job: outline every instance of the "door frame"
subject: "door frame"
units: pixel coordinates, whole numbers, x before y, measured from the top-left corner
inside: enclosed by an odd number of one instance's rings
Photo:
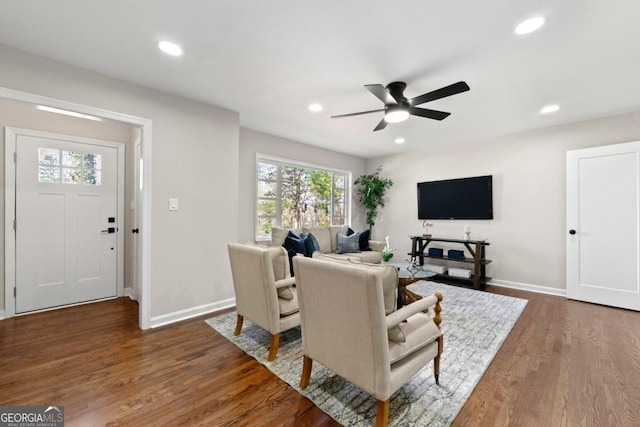
[[[5,308],[11,307],[14,315],[16,299],[13,289],[17,287],[16,278],[16,235],[13,221],[16,217],[16,164],[14,155],[17,151],[17,136],[26,136],[64,141],[74,143],[79,143],[117,149],[117,170],[116,179],[117,195],[116,200],[117,206],[116,213],[118,220],[117,225],[119,229],[117,235],[116,244],[118,249],[116,265],[116,297],[124,296],[124,234],[125,230],[124,226],[125,184],[125,156],[126,148],[125,144],[114,142],[27,129],[11,127],[5,127],[5,269],[7,273],[5,279]]]
[[[151,247],[150,243],[152,231],[151,221],[152,133],[152,120],[57,99],[0,87],[0,99],[31,105],[41,105],[85,114],[130,125],[141,129],[142,148],[144,153],[143,162],[143,178],[145,183],[142,194],[140,217],[142,221],[140,228],[145,231],[138,237],[141,248],[141,259],[137,260],[135,264],[140,269],[141,285],[139,300],[139,318],[138,322],[141,329],[149,329],[151,324]],[[15,317],[15,301],[12,290],[15,285],[15,236],[13,232],[13,225],[14,211],[9,211],[7,207],[7,199],[11,199],[15,205],[15,184],[12,188],[7,185],[9,179],[15,181],[15,173],[11,176],[9,168],[5,168],[5,313],[5,317]],[[8,261],[7,257],[8,252],[13,252],[14,258]],[[16,167],[11,161],[12,169]],[[10,281],[13,286],[7,286]],[[9,242],[10,238],[14,243]]]

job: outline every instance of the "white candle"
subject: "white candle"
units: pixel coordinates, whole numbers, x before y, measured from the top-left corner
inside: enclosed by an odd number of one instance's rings
[[[470,232],[470,228],[469,226],[465,226],[464,229],[465,233],[469,233]]]

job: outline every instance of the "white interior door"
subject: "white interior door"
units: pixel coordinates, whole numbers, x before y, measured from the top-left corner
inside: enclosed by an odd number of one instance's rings
[[[16,313],[20,313],[117,296],[117,284],[119,241],[117,234],[120,221],[118,217],[118,156],[116,148],[68,141],[51,137],[16,135]]]
[[[640,242],[640,142],[634,142],[567,152],[567,298],[636,310],[640,310],[640,263],[638,246]]]

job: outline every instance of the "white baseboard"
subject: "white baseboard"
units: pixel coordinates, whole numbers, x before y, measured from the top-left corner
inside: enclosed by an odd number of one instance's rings
[[[5,310],[0,310],[0,320],[1,320],[5,319]]]
[[[152,317],[150,321],[150,327],[153,328],[162,326],[210,313],[214,312],[235,306],[235,298],[232,298],[214,303],[199,306],[163,315]]]
[[[138,301],[137,296],[133,288],[129,287],[125,287],[124,290],[124,295],[125,297],[129,297],[131,300]]]
[[[566,297],[566,289],[553,288],[544,286],[530,284],[518,282],[509,281],[497,279],[493,279],[488,282],[488,284],[497,286],[502,287],[526,291],[545,294],[557,296]]]

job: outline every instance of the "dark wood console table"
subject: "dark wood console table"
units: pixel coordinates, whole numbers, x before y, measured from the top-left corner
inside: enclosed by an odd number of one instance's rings
[[[412,248],[409,254],[412,261],[417,260],[421,266],[424,265],[424,259],[429,258],[455,262],[459,262],[473,264],[473,275],[469,278],[458,277],[445,274],[437,274],[429,279],[435,281],[446,283],[471,285],[476,289],[482,289],[491,278],[486,276],[486,265],[492,261],[485,258],[485,248],[490,244],[485,240],[472,240],[452,239],[418,236],[409,236],[412,240]],[[454,243],[464,245],[471,256],[463,258],[450,258],[446,256],[446,252],[441,256],[432,256],[428,255],[427,246],[432,242]]]

